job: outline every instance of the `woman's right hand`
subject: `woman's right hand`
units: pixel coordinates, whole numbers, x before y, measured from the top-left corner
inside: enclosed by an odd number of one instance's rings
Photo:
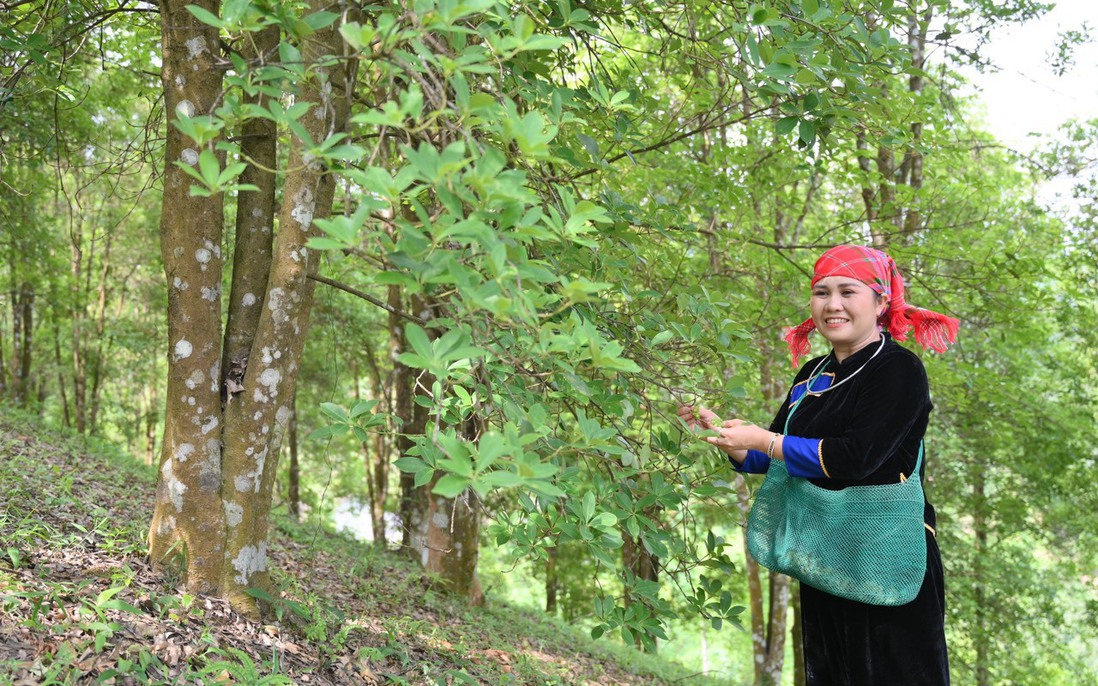
[[[681,405],[678,409],[677,413],[679,417],[687,426],[690,430],[714,430],[719,429],[722,424],[722,419],[714,412],[704,407],[699,406]]]

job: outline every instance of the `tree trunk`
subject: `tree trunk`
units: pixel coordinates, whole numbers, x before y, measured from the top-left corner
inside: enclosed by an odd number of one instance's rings
[[[168,288],[168,366],[164,432],[154,513],[149,536],[150,559],[155,568],[178,567],[189,591],[215,594],[221,591],[225,548],[225,516],[230,504],[222,502],[221,399],[219,389],[221,354],[222,196],[190,196],[191,179],[174,163],[197,164],[199,153],[194,142],[170,124],[166,129],[161,224],[161,248]],[[166,112],[210,113],[220,98],[223,74],[215,62],[220,43],[218,31],[200,22],[185,8],[193,0],[161,0],[163,80]],[[196,5],[216,15],[220,9],[217,0],[197,0]]]
[[[702,627],[700,638],[701,670],[702,676],[707,676],[711,670],[707,637],[708,631],[708,623],[704,623]]]
[[[8,375],[4,352],[6,336],[6,332],[3,328],[3,317],[2,310],[0,310],[0,398],[7,397],[8,393]]]
[[[907,210],[902,227],[904,235],[910,240],[911,236],[921,228],[921,213],[919,207],[918,191],[922,188],[924,163],[923,157],[918,148],[921,142],[924,123],[916,121],[911,124],[912,142],[904,158],[902,182],[910,186],[916,193],[914,202]],[[927,33],[933,14],[933,5],[927,4],[925,17],[920,18],[917,12],[912,11],[908,18],[909,28],[908,44],[911,51],[913,72],[909,80],[909,90],[917,97],[922,94],[924,83],[923,70],[925,66]]]
[[[418,488],[402,474],[402,515],[405,525],[405,541],[410,553],[417,557],[424,569],[441,577],[450,591],[465,598],[472,605],[483,604],[483,595],[477,572],[482,507],[478,498],[470,489],[452,499],[443,497],[432,492],[442,473],[437,473],[431,482]],[[428,408],[411,402],[416,387],[432,388],[435,380],[425,372],[416,377],[407,374],[407,396],[399,401],[412,404],[412,422],[404,430],[405,437],[425,434],[428,418]],[[440,333],[429,324],[437,316],[435,304],[428,298],[412,297],[411,309],[425,321],[428,335],[433,338]],[[481,432],[480,421],[474,416],[464,422],[459,431],[467,441],[475,441]]]
[[[30,392],[32,363],[33,323],[35,292],[33,285],[29,282],[23,282],[19,289],[12,294],[13,328],[13,347],[11,367],[11,399],[17,406],[26,407],[31,396]]]
[[[296,518],[300,518],[301,511],[300,504],[300,471],[298,449],[298,420],[296,410],[296,394],[291,404],[291,414],[287,434],[289,459],[287,496],[289,512]]]
[[[146,396],[146,405],[144,417],[145,450],[146,464],[152,465],[155,455],[156,433],[159,412],[156,389],[155,385],[150,385],[146,387],[147,393],[142,394]]]
[[[248,179],[262,190],[242,194],[236,246],[245,245],[235,262],[226,336],[222,341],[220,313],[222,198],[189,195],[191,181],[174,163],[195,164],[200,154],[176,127],[168,127],[161,233],[162,249],[169,288],[169,365],[165,428],[156,506],[150,533],[150,553],[155,566],[180,562],[188,589],[226,596],[237,610],[254,617],[260,612],[248,588],[270,589],[266,555],[269,511],[282,440],[293,413],[291,407],[312,301],[317,260],[304,245],[313,232],[312,219],[329,215],[334,194],[334,178],[306,152],[306,146],[344,130],[348,114],[344,64],[321,66],[319,57],[343,52],[336,28],[315,32],[300,48],[305,63],[312,68],[295,93],[295,103],[312,105],[300,122],[311,141],[292,139],[277,238],[268,261],[262,252],[269,237],[269,177],[255,168]],[[181,0],[163,0],[161,11],[163,25],[165,106],[168,112],[208,113],[221,97],[218,32],[196,21]],[[259,124],[244,130],[250,156],[272,162],[270,130]],[[260,55],[278,40],[273,33],[256,36]],[[217,1],[209,0],[199,6],[217,15]],[[322,10],[319,0],[305,11]]]
[[[222,497],[225,503],[227,528],[222,591],[238,609],[256,616],[258,609],[246,591],[249,587],[270,588],[266,559],[269,512],[281,443],[291,416],[299,362],[304,346],[315,286],[310,276],[316,273],[320,257],[309,252],[305,244],[315,233],[312,220],[330,215],[335,189],[334,177],[307,153],[311,142],[292,137],[289,160],[270,276],[239,396],[226,404],[225,415]],[[333,132],[344,131],[347,120],[346,76],[342,62],[333,66],[316,66],[313,74],[301,84],[296,103],[312,103],[312,109],[299,121],[313,141],[322,141]],[[342,53],[338,30],[332,27],[318,32],[301,47],[306,64],[315,64],[322,56]],[[320,0],[312,0],[309,11],[322,11],[327,5]]]
[[[18,360],[19,368],[19,375],[24,396],[21,403],[25,405],[30,393],[32,374],[32,359],[34,320],[34,311],[35,291],[33,285],[28,282],[24,282],[20,294],[21,298],[20,307],[22,311],[21,321],[22,325],[21,336],[21,348]]]
[[[623,537],[623,544],[622,551],[623,565],[637,581],[657,581],[658,575],[658,561],[644,548],[643,543],[627,533]],[[624,597],[624,605],[627,610],[633,602],[633,598],[629,589],[630,585],[626,583],[626,591]],[[635,639],[635,644],[638,649],[644,649],[644,644],[638,635]],[[652,516],[652,513],[646,512],[646,515]],[[653,636],[653,647],[656,640]]]
[[[975,604],[975,630],[973,634],[976,656],[975,664],[976,686],[991,686],[990,670],[990,650],[991,638],[988,634],[988,620],[986,614],[987,601],[984,589],[985,585],[984,580],[985,573],[983,564],[988,546],[986,483],[985,470],[982,465],[977,465],[972,476],[974,501],[975,505],[972,526],[975,538],[974,563],[973,571],[975,580],[974,598]]]
[[[760,686],[778,686],[781,682],[785,656],[785,642],[788,629],[787,620],[792,579],[786,575],[769,572],[769,610],[767,624],[764,659],[756,676],[756,683]]]
[[[558,581],[557,568],[558,548],[554,546],[546,549],[547,555],[545,570],[545,583],[546,601],[545,612],[551,616],[557,615],[557,601]]]
[[[235,243],[227,322],[222,354],[221,392],[227,398],[241,391],[244,372],[248,365],[271,270],[274,216],[276,205],[276,179],[272,170],[277,166],[277,125],[268,119],[258,118],[246,121],[241,132],[241,152],[246,158],[256,161],[247,167],[240,177],[241,184],[253,184],[259,190],[239,192],[237,199]],[[254,35],[254,42],[249,42],[243,58],[262,61],[272,51],[277,50],[279,35],[278,27],[269,27]],[[245,97],[245,103],[264,105],[269,98],[263,94]]]
[[[104,367],[109,356],[113,336],[106,328],[106,314],[109,292],[109,280],[111,272],[111,257],[114,232],[106,232],[96,296],[95,325],[95,337],[90,356],[91,383],[88,422],[89,433],[96,434],[99,415],[102,383],[105,374]]]
[[[76,431],[82,434],[87,432],[87,362],[84,342],[86,313],[81,285],[85,269],[82,228],[77,227],[72,231],[71,260],[71,300],[69,307],[71,334],[71,347],[70,351],[72,364],[73,416]]]
[[[780,683],[784,667],[785,649],[791,578],[782,574],[768,573],[767,594],[763,592],[762,569],[746,551],[746,526],[743,530],[751,616],[751,624],[756,686],[775,686]],[[762,363],[760,370],[762,394],[768,405],[777,405],[785,399],[784,384],[780,377],[779,366],[786,359],[768,338],[760,342]],[[750,512],[751,503],[749,490],[743,478],[738,475],[735,481],[738,496],[737,505],[745,522]],[[784,240],[785,225],[778,223],[776,241]],[[760,292],[765,291],[765,285],[759,282]],[[764,612],[764,595],[766,599],[766,609]]]
[[[407,343],[404,333],[404,321],[395,313],[402,310],[403,299],[399,286],[390,285],[387,292],[389,343],[389,357],[393,365],[392,376],[393,395],[394,399],[392,411],[396,424],[396,451],[398,456],[404,456],[415,445],[410,436],[423,433],[423,426],[415,427],[415,413],[413,405],[414,381],[412,370],[397,359],[407,348]],[[411,530],[410,525],[414,492],[414,475],[406,472],[400,472],[400,515],[402,531],[402,545],[406,550],[410,550],[411,542]]]
[[[410,527],[412,550],[418,554],[424,570],[441,577],[451,592],[464,598],[472,605],[482,605],[484,599],[477,572],[481,510],[479,499],[470,489],[451,500],[430,492],[439,477],[435,477],[431,483],[415,490],[415,503]]]
[[[390,458],[385,433],[377,430],[372,436],[373,450],[373,460],[369,459],[369,451],[365,442],[363,447],[367,457],[365,465],[370,497],[370,513],[373,530],[373,537],[375,544],[385,546],[386,540],[384,509],[388,494],[388,483]],[[365,352],[370,372],[370,386],[372,399],[378,401],[381,407],[387,410],[388,406],[380,369],[374,348],[369,342],[364,342]]]
[[[766,596],[766,611],[764,611],[764,595],[762,581],[762,569],[745,550],[745,564],[749,595],[749,608],[751,615],[751,630],[755,672],[754,681],[755,686],[777,686],[781,681],[785,655],[785,643],[791,579],[787,576],[772,572],[768,573],[768,592]],[[740,512],[746,517],[750,510],[749,499],[751,495],[744,479],[737,474],[735,481]],[[746,528],[743,529],[744,543],[746,549]]]
[[[72,428],[70,409],[67,393],[67,384],[64,371],[66,367],[63,363],[60,346],[60,334],[55,327],[54,334],[54,348],[59,392],[62,408],[63,426],[67,428]]]

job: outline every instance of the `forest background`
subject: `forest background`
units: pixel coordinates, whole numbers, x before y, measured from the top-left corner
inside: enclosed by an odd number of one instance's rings
[[[278,589],[265,555],[271,508],[329,523],[337,502],[364,506],[378,545],[385,545],[386,513],[400,515],[393,542],[472,604],[502,600],[537,606],[604,636],[716,668],[733,683],[771,683],[796,673],[796,586],[744,559],[740,536],[754,487],[676,426],[674,406],[695,401],[765,423],[792,375],[779,333],[804,317],[806,273],[824,247],[850,240],[888,248],[908,279],[912,300],[962,319],[961,341],[947,355],[925,355],[935,406],[928,442],[928,496],[938,508],[947,579],[952,668],[959,683],[1084,684],[1098,680],[1098,575],[1095,401],[1098,317],[1094,121],[1070,121],[1028,154],[1006,148],[984,131],[959,74],[991,68],[979,51],[994,28],[1038,18],[1049,6],[1038,2],[624,2],[417,0],[413,2],[46,0],[2,3],[0,82],[0,393],[50,422],[118,442],[159,470],[148,548],[154,568],[180,574],[190,590],[224,596],[244,615],[262,616]],[[1070,71],[1077,46],[1092,41],[1086,24],[1063,31],[1047,68]],[[1071,188],[1051,203],[1038,191],[1052,177]]]

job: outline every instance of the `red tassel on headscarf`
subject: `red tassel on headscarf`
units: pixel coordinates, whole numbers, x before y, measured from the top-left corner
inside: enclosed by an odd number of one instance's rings
[[[786,332],[785,337],[792,355],[794,367],[798,366],[800,359],[808,354],[810,350],[809,334],[816,328],[813,320],[810,318],[801,324],[790,328]]]
[[[909,306],[908,317],[912,322],[916,342],[925,349],[929,348],[941,353],[945,352],[950,344],[955,342],[959,327],[959,320],[931,311]]]
[[[870,247],[853,245],[839,245],[825,252],[815,263],[812,286],[822,279],[831,276],[845,276],[856,279],[889,299],[889,305],[880,322],[896,341],[906,340],[908,330],[914,328],[915,340],[921,347],[943,352],[957,339],[959,320],[935,312],[906,304],[904,282],[893,259],[884,252]],[[794,367],[798,366],[800,359],[810,352],[809,334],[817,327],[810,317],[804,322],[787,330],[785,337],[792,355]]]

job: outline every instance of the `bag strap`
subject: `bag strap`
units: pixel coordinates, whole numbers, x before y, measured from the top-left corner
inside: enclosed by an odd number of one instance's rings
[[[783,430],[783,434],[788,434],[789,424],[792,417],[795,412],[799,407],[807,398],[811,391],[811,386],[813,382],[819,378],[830,363],[830,359],[827,359],[819,370],[808,378],[805,382],[805,392],[800,398],[793,402],[788,413]]]
[[[912,473],[908,478],[911,476],[916,476],[920,475],[920,471],[924,455],[924,441],[921,439],[919,447],[916,465]]]

